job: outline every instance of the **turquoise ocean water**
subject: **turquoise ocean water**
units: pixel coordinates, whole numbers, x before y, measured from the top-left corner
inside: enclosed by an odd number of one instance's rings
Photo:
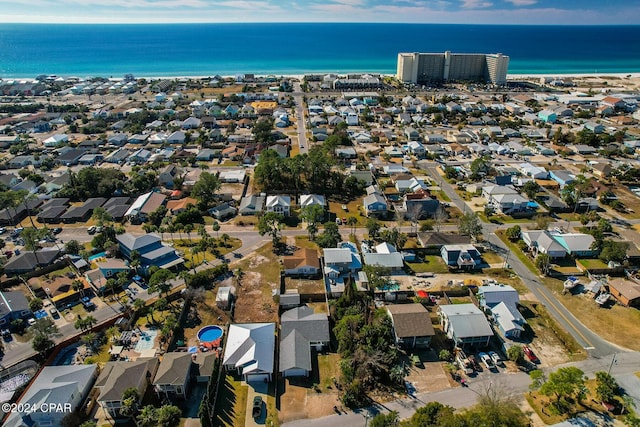
[[[0,77],[34,77],[40,74],[85,77],[89,76],[120,77],[128,72],[138,76],[185,76],[232,75],[238,73],[275,74],[300,74],[314,72],[366,72],[395,73],[398,52],[438,52],[503,53],[511,57],[509,74],[607,73],[640,73],[640,26],[523,26],[400,24],[182,24],[94,25],[0,24]]]

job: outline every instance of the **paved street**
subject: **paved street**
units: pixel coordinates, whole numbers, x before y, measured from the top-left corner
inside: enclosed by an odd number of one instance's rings
[[[302,90],[300,82],[296,81],[294,84],[294,92],[292,93],[296,106],[297,128],[298,141],[299,149],[300,154],[308,153],[309,146],[308,142],[306,138],[306,125],[304,111],[304,105],[303,98],[304,94]]]
[[[522,263],[518,257],[512,253],[495,233],[496,225],[489,223],[483,223],[483,237],[489,242],[504,256],[515,273],[521,278],[523,282],[546,308],[550,313],[574,338],[578,343],[588,351],[591,356],[602,357],[624,350],[615,345],[604,340],[589,330],[556,300],[551,291],[540,281],[538,276],[530,271],[528,267]],[[441,188],[458,208],[463,212],[470,210],[464,200],[459,196],[451,185],[438,174],[435,166],[427,166],[426,170],[439,184]]]
[[[498,373],[483,376],[481,380],[469,380],[469,387],[457,387],[433,393],[418,394],[413,398],[404,398],[384,404],[379,404],[361,410],[344,412],[340,415],[332,415],[316,419],[302,419],[282,424],[287,427],[333,427],[365,425],[366,417],[371,417],[380,412],[398,411],[400,419],[408,418],[419,408],[430,402],[435,401],[457,408],[463,408],[471,406],[476,403],[478,397],[488,390],[497,391],[497,395],[503,397],[518,396],[528,391],[530,380],[528,375],[524,373]],[[561,367],[570,366],[575,366],[584,371],[588,377],[593,378],[596,371],[608,371],[611,366],[611,373],[630,396],[640,405],[640,379],[634,375],[640,365],[640,352],[628,352],[616,355],[616,363],[611,365],[612,357],[604,358],[591,358],[584,361],[557,366],[545,371],[546,374]]]

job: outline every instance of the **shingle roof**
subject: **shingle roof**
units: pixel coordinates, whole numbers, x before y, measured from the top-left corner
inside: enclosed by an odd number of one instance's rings
[[[131,387],[138,388],[139,383],[144,383],[146,377],[156,372],[158,362],[158,358],[152,358],[128,362],[121,361],[115,362],[107,362],[96,382],[95,386],[101,388],[101,391],[98,400],[103,402],[114,401],[120,401],[125,390]]]
[[[192,354],[183,352],[170,352],[164,354],[160,363],[155,377],[153,381],[153,385],[181,385],[185,383],[185,378],[189,376],[192,363]]]
[[[398,304],[396,305],[389,305],[386,307],[391,317],[396,336],[400,338],[432,336],[436,334],[432,325],[429,313],[421,304]]]

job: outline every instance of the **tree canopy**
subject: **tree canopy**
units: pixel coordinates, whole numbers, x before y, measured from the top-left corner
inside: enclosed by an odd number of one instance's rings
[[[124,190],[127,178],[120,170],[109,168],[86,167],[76,172],[69,171],[69,180],[58,193],[58,197],[67,197],[74,201],[83,201],[91,197],[113,197],[114,193]]]
[[[198,180],[194,185],[190,194],[200,202],[203,208],[207,208],[211,206],[216,197],[215,192],[220,188],[221,184],[217,176],[208,172],[202,172]]]

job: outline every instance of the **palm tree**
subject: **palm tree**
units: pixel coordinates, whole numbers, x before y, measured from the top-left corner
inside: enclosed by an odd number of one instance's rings
[[[140,311],[146,307],[146,302],[143,300],[139,298],[136,298],[133,302],[133,308],[136,313],[140,312]]]
[[[85,321],[87,325],[87,329],[90,329],[97,324],[97,319],[91,315],[89,315],[83,320]]]
[[[220,238],[219,237],[220,224],[216,221],[214,221],[212,225],[212,230],[216,232],[216,238]]]
[[[76,292],[80,292],[82,297],[84,297],[84,284],[81,280],[75,279],[71,284],[72,289]]]
[[[94,344],[97,336],[95,332],[89,332],[82,335],[81,340],[83,344],[91,348],[92,349],[94,348]]]
[[[192,243],[190,234],[194,229],[194,225],[190,223],[184,225],[184,230],[187,234],[190,244]]]
[[[224,233],[223,234],[221,237],[222,240],[225,247],[227,247],[227,243],[230,238],[230,236],[228,234]]]

